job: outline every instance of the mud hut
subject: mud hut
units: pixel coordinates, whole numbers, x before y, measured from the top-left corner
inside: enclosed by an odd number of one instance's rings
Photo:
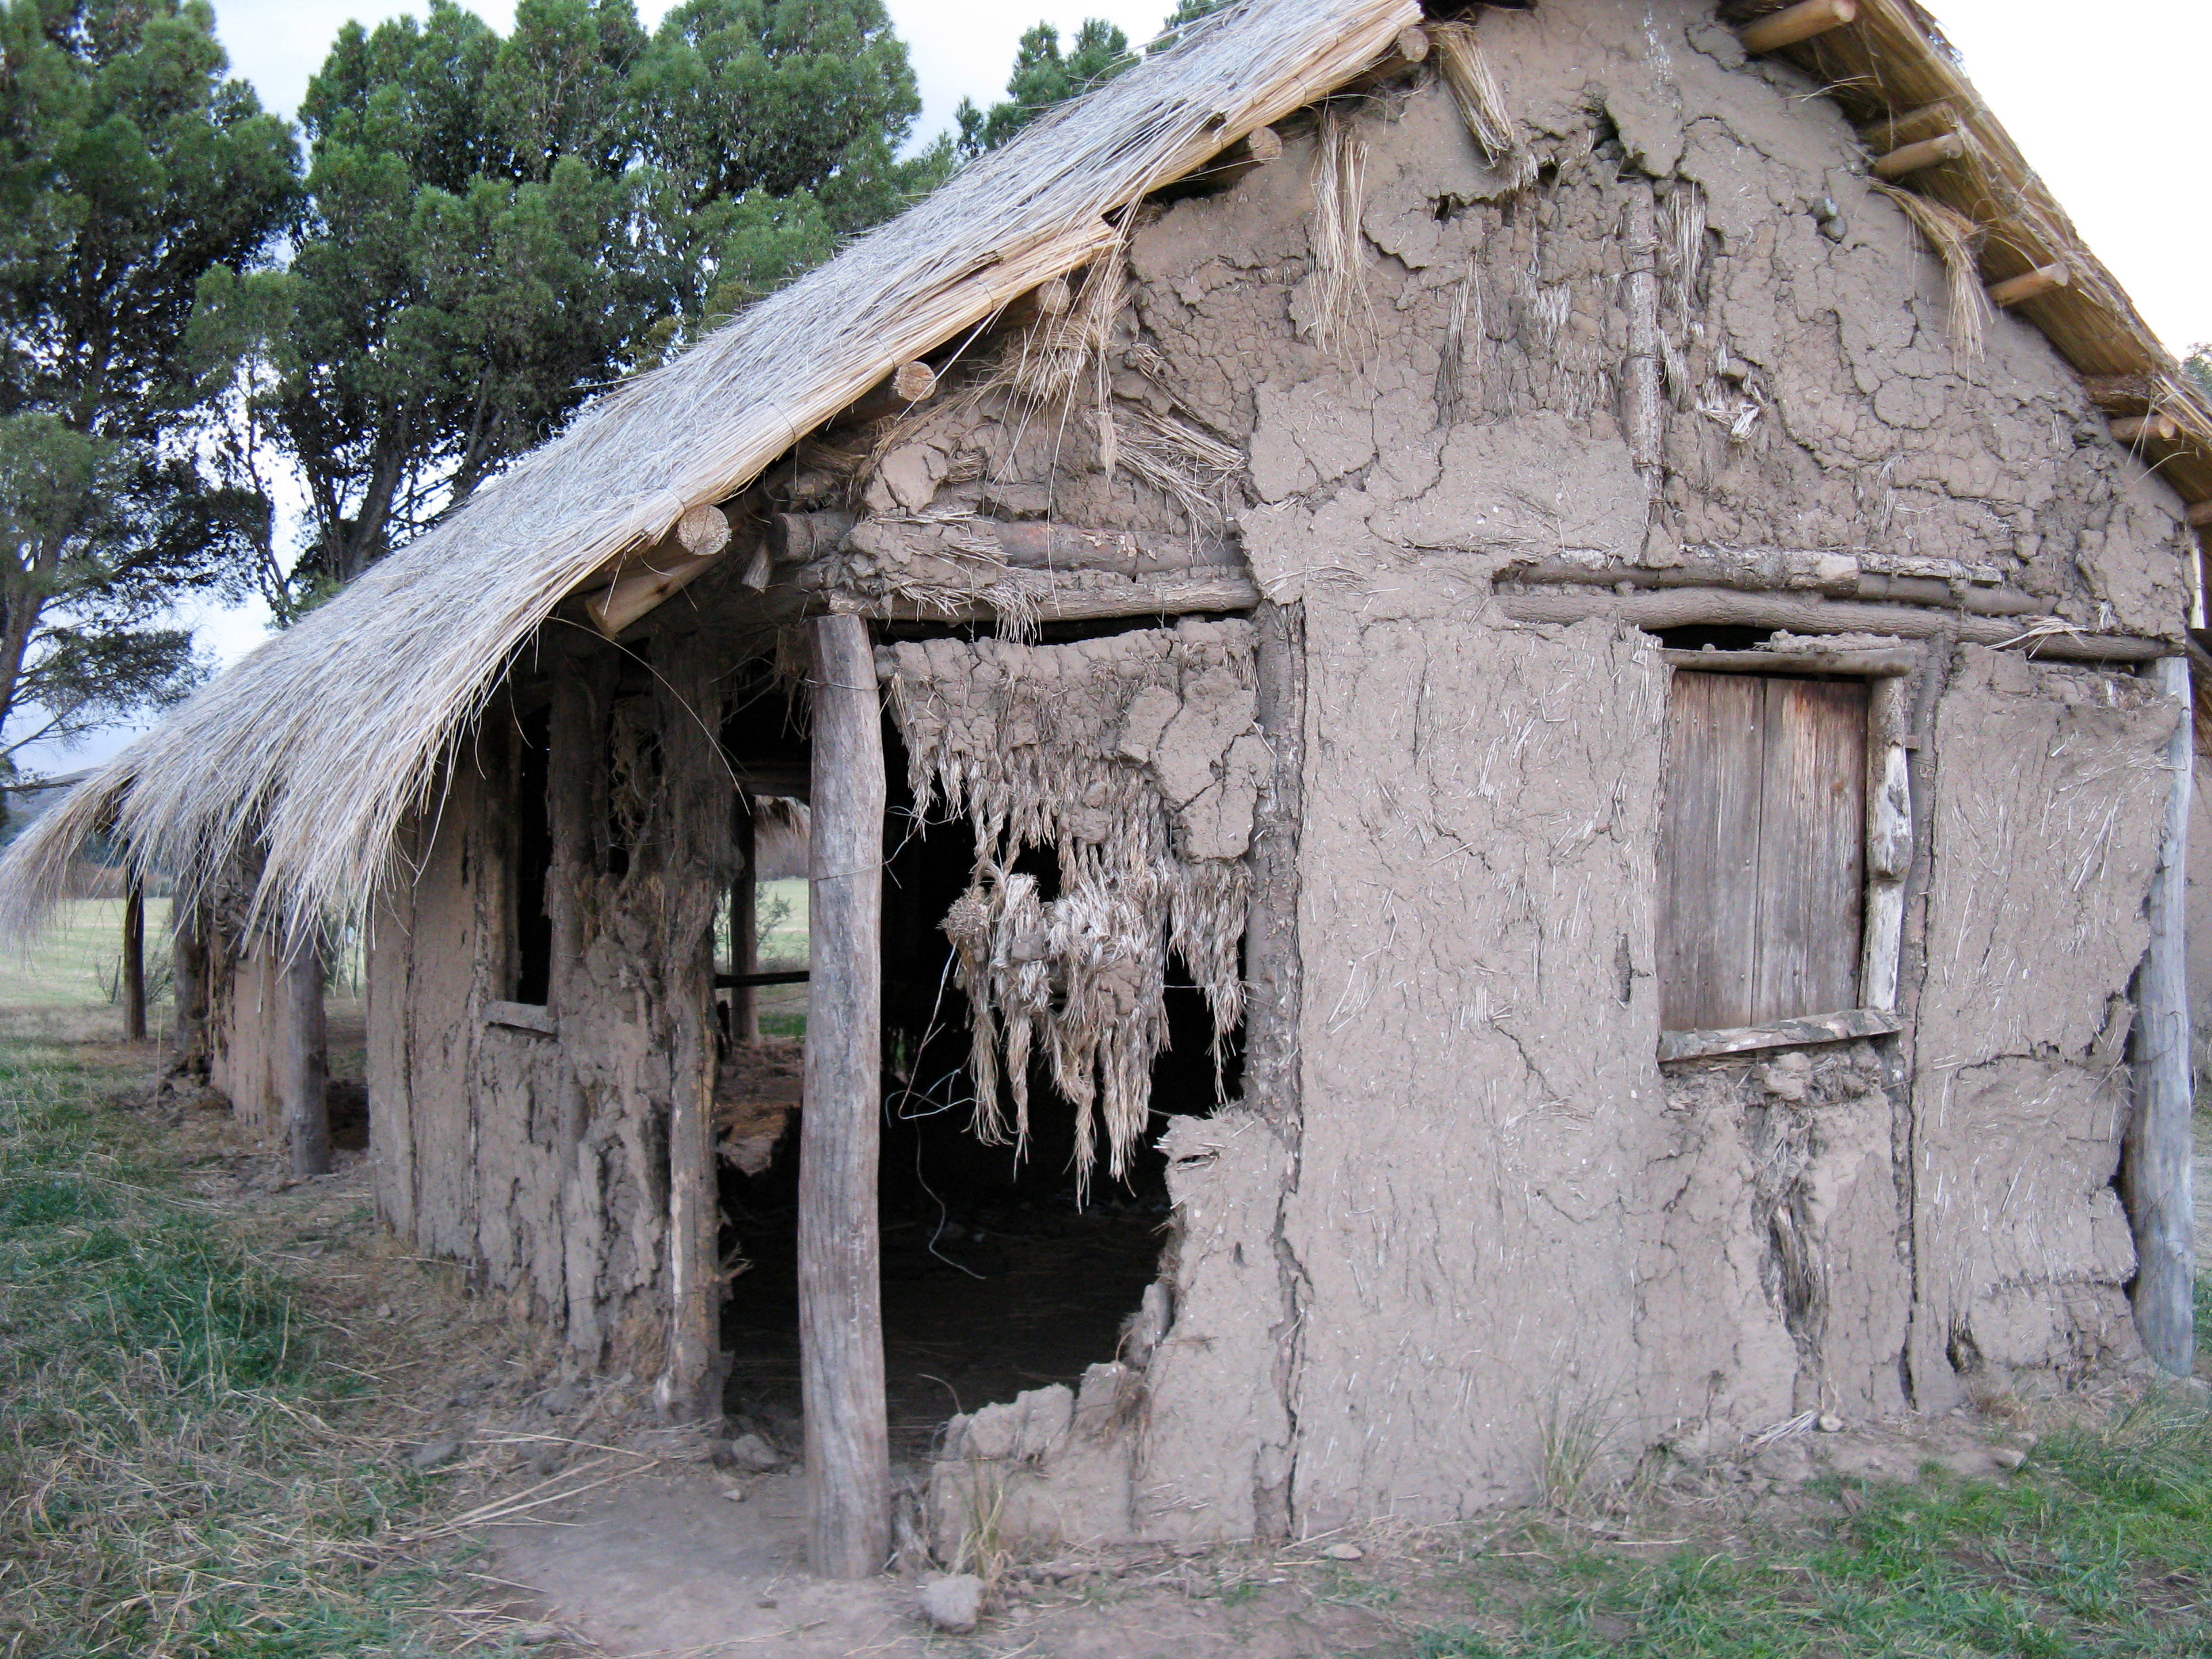
[[[678,1415],[797,1378],[819,1567],[859,1573],[883,1561],[890,1449],[927,1470],[932,1523],[948,1553],[985,1514],[1013,1541],[1273,1535],[1375,1513],[1443,1519],[1528,1495],[1563,1432],[1626,1456],[1721,1443],[1798,1416],[1942,1410],[1979,1387],[2056,1387],[2099,1364],[2188,1366],[2187,1005],[2179,926],[2188,802],[2188,629],[2202,621],[2197,531],[2212,520],[2212,418],[1966,83],[1929,17],[1908,0],[1569,0],[1429,9],[1406,0],[1249,0],[975,164],[902,218],[632,385],[216,684],[32,829],[0,868],[9,915],[26,922],[94,832],[202,895],[217,1048],[267,1053],[310,929],[357,924],[368,937],[373,1157],[388,1224],[557,1335],[580,1368],[649,1377]],[[760,802],[808,802],[813,940],[803,1054],[746,1041],[745,842]]]

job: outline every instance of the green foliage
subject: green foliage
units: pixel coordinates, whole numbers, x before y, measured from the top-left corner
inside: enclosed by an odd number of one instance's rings
[[[0,15],[0,726],[30,704],[40,709],[29,729],[9,729],[6,753],[36,736],[69,736],[100,714],[182,696],[197,672],[179,635],[153,621],[182,592],[237,592],[251,576],[234,501],[204,465],[194,445],[195,398],[185,331],[203,276],[216,268],[250,269],[266,258],[290,223],[299,198],[292,137],[226,69],[205,0],[6,0]]]
[[[224,460],[240,492],[268,500],[279,462],[296,466],[310,501],[309,547],[289,578],[269,585],[281,615],[295,612],[468,497],[487,476],[560,428],[588,396],[830,256],[841,240],[891,215],[944,174],[943,155],[895,161],[920,106],[910,70],[879,0],[689,0],[647,36],[629,0],[523,0],[507,39],[449,0],[434,0],[428,16],[345,27],[302,103],[310,207],[290,269],[272,277],[217,274],[204,285],[192,331],[196,368],[228,410]]]
[[[187,1659],[247,1659],[247,1656],[428,1655],[441,1649],[414,1631],[408,1616],[426,1589],[420,1570],[372,1574],[378,1528],[414,1504],[416,1482],[365,1461],[325,1424],[333,1368],[318,1359],[319,1338],[289,1284],[258,1262],[144,1153],[146,1125],[101,1099],[122,1076],[11,1045],[0,1048],[0,1651],[65,1656],[157,1652]]]
[[[1022,34],[1007,86],[1008,98],[983,111],[964,97],[956,110],[958,149],[969,158],[1000,145],[1052,107],[1090,90],[1133,66],[1137,61],[1121,29],[1103,20],[1091,17],[1079,25],[1070,49],[1063,55],[1058,28],[1048,22],[1040,22]]]

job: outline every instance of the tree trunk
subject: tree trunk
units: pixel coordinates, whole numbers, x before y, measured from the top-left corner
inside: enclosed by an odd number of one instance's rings
[[[878,696],[867,629],[859,618],[840,614],[814,620],[810,928],[812,980],[805,1042],[798,1245],[810,1566],[823,1577],[864,1578],[882,1570],[889,1551],[890,1486],[880,1304],[878,1183],[883,832],[885,789]]]
[[[125,899],[123,933],[121,972],[126,1040],[143,1042],[147,1034],[147,1005],[144,966],[144,894],[143,878],[134,874],[129,880]]]
[[[757,930],[757,828],[756,803],[740,791],[737,797],[736,842],[739,871],[732,888],[731,919],[732,971],[740,976],[759,971]],[[732,990],[731,1035],[733,1041],[750,1044],[760,1041],[758,987],[743,984]]]
[[[329,1172],[331,1162],[327,1103],[326,1032],[324,1006],[325,968],[319,939],[297,945],[281,968],[283,1033],[280,1058],[280,1095],[295,1176],[304,1177]]]
[[[2136,1238],[2139,1267],[2131,1294],[2137,1331],[2151,1359],[2172,1374],[2191,1376],[2194,1358],[2191,1037],[2186,970],[2187,837],[2193,753],[2190,673],[2186,658],[2168,657],[2155,665],[2156,681],[2179,703],[2179,722],[2168,744],[2166,760],[2172,780],[2160,861],[2150,902],[2150,939],[2138,980],[2139,1013],[2135,1032],[2137,1108],[2123,1150],[2122,1190]]]

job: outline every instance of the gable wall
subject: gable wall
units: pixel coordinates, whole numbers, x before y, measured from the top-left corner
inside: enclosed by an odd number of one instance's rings
[[[1305,738],[1296,915],[1304,982],[1296,1101],[1261,1099],[1169,1139],[1182,1230],[1175,1321],[1152,1360],[1132,1511],[1088,1529],[1222,1537],[1380,1512],[1434,1519],[1531,1492],[1553,1448],[1595,1434],[1619,1456],[1665,1439],[1693,1450],[1814,1409],[1858,1418],[2052,1377],[2136,1349],[2123,1293],[2133,1255],[2111,1187],[2128,1089],[2106,1021],[2142,951],[2169,714],[2130,672],[2042,668],[1937,642],[1917,693],[1919,838],[1905,996],[1929,1002],[1917,1036],[1659,1072],[1652,927],[1665,668],[1651,638],[1615,623],[1516,627],[1491,596],[1500,573],[1563,558],[1665,568],[1706,550],[1912,555],[1984,567],[2078,627],[2178,638],[2191,598],[2178,499],[2117,446],[2047,341],[1999,314],[1978,361],[1953,349],[1944,270],[1869,181],[1842,116],[1785,67],[1752,64],[1702,6],[1548,0],[1531,12],[1484,12],[1480,33],[1545,172],[1531,191],[1506,193],[1437,84],[1362,105],[1365,311],[1337,349],[1318,344],[1311,129],[1226,194],[1170,206],[1133,240],[1133,291],[1108,356],[1121,446],[1167,418],[1193,419],[1244,452],[1229,509],[1264,593],[1303,617]],[[870,487],[876,512],[959,511],[1177,533],[1182,508],[1100,455],[1090,409],[1023,422],[985,404],[921,421]],[[1636,264],[1652,269],[1666,395],[1656,450],[1639,457],[1624,404]],[[1844,225],[1826,235],[1810,208],[1826,198]]]

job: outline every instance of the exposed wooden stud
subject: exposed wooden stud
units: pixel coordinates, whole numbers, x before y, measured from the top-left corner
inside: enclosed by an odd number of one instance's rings
[[[289,1146],[292,1174],[302,1178],[330,1172],[331,1160],[327,1097],[326,1031],[324,1000],[325,970],[319,940],[296,943],[279,967],[283,1036],[279,1047],[279,1099]]]
[[[2182,431],[2179,423],[2169,416],[2153,414],[2116,417],[2109,422],[2112,436],[2121,443],[2131,446],[2144,442],[2173,443],[2180,441]]]
[[[2152,1361],[2175,1376],[2191,1376],[2194,1357],[2192,1304],[2195,1274],[2193,1230],[2191,1018],[2186,972],[2187,846],[2193,755],[2190,667],[2185,657],[2162,659],[2153,671],[2160,688],[2176,703],[2178,720],[2164,759],[2171,779],[2160,856],[2151,893],[2149,941],[2139,975],[2137,1016],[2132,1036],[2136,1107],[2124,1146],[2120,1185],[2136,1243],[2137,1270],[2131,1294],[2137,1331]]]
[[[143,1041],[147,1034],[147,1004],[144,965],[144,890],[142,878],[134,873],[129,879],[125,902],[121,969],[126,1039],[134,1042]]]
[[[1960,124],[1956,107],[1950,101],[1938,101],[1869,125],[1861,131],[1862,139],[1875,154],[1881,154],[1957,129]]]
[[[2212,527],[2212,500],[2189,504],[2185,514],[2187,522],[2191,526],[2199,528]]]
[[[732,884],[730,907],[732,970],[741,979],[759,972],[757,941],[757,804],[743,791],[735,791],[735,848],[738,868]],[[760,1039],[758,985],[755,982],[733,986],[730,1006],[730,1036],[737,1042],[757,1044]]]
[[[1023,613],[1047,622],[1248,612],[1261,597],[1255,582],[1241,574],[1172,576],[1138,580],[1115,580],[1095,574],[1016,571],[1003,575],[994,586],[1012,596]],[[995,620],[1002,614],[999,607],[982,597],[961,603],[924,596],[860,599],[835,594],[827,597],[831,610],[871,618],[947,623]]]
[[[1968,146],[1965,137],[1954,131],[1904,146],[1875,158],[1871,169],[1884,179],[1893,179],[1966,155]]]
[[[890,1492],[880,1305],[878,1189],[883,836],[886,796],[879,695],[866,623],[848,614],[813,620],[810,938],[812,980],[805,1049],[798,1224],[799,1285],[809,1565],[819,1577],[858,1580],[883,1570],[889,1550]]]
[[[1989,286],[1987,292],[1991,303],[2000,307],[2008,307],[2071,284],[2071,271],[2064,264],[2053,263]]]
[[[1760,55],[1802,42],[1855,21],[1858,12],[1857,0],[1805,0],[1745,26],[1738,32],[1743,46],[1752,55]]]

